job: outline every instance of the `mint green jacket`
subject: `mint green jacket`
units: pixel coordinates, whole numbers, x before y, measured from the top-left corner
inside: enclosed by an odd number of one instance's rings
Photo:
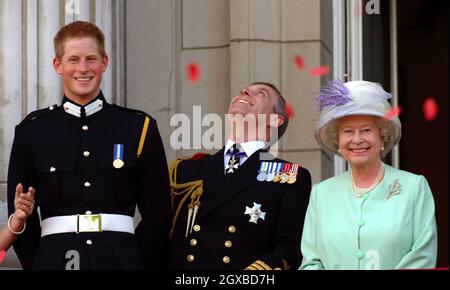
[[[437,254],[437,236],[434,201],[429,185],[424,177],[394,168],[385,164],[385,173],[383,181],[370,192],[358,198],[353,195],[350,179],[350,171],[316,184],[312,190],[306,215],[301,244],[303,259],[300,269],[388,269],[431,268],[435,267]]]

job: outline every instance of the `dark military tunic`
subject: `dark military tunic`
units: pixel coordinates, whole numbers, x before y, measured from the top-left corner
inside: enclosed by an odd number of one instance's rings
[[[21,182],[26,190],[30,185],[36,189],[36,208],[40,207],[40,216],[42,220],[51,217],[82,214],[86,212],[124,215],[134,217],[136,204],[142,217],[134,235],[126,232],[108,231],[89,233],[63,233],[47,235],[41,238],[41,229],[37,210],[28,218],[25,232],[19,236],[14,245],[15,250],[24,269],[36,268],[65,269],[74,249],[79,255],[80,269],[137,269],[145,267],[158,269],[167,267],[168,233],[170,225],[170,213],[169,184],[166,159],[162,142],[155,120],[144,113],[108,104],[101,93],[94,101],[102,105],[91,114],[85,111],[88,105],[81,107],[79,117],[68,113],[70,101],[64,97],[63,106],[36,111],[32,113],[16,127],[8,174],[8,206],[10,215],[14,210],[13,202],[16,184]],[[113,166],[115,144],[123,144],[123,165],[120,169]],[[149,121],[147,131],[143,126],[147,117]]]
[[[256,179],[261,162],[257,151],[246,160],[233,175],[224,175],[224,149],[215,154],[198,160],[186,160],[179,163],[176,174],[172,179],[177,184],[200,180],[203,182],[203,192],[199,200],[200,206],[191,232],[185,237],[190,197],[186,200],[180,210],[173,229],[170,265],[170,269],[183,270],[235,270],[248,268],[253,269],[298,269],[301,263],[300,241],[311,188],[311,177],[306,169],[299,167],[297,181],[293,184],[269,182],[260,182]],[[261,205],[261,211],[265,213],[265,219],[258,219],[256,224],[249,221],[251,216],[245,213],[247,207],[254,208],[254,203]],[[176,195],[173,204],[175,210],[186,195]],[[287,162],[275,158],[272,162]]]

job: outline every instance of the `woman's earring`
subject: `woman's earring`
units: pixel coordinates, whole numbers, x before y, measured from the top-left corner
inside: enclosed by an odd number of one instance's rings
[[[383,150],[384,152],[385,148],[382,144],[381,149],[382,152]]]

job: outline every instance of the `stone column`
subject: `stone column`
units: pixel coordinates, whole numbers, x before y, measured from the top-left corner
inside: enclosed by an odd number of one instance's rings
[[[199,139],[205,131],[212,127],[207,124],[201,129],[195,125],[203,120],[193,120],[193,106],[200,106],[202,118],[209,113],[218,114],[224,122],[223,116],[227,111],[231,95],[230,88],[230,0],[182,0],[182,39],[181,62],[181,88],[180,97],[177,104],[177,111],[186,113],[194,123],[191,129],[191,140],[192,150],[179,150],[178,155],[190,156],[197,151],[207,152]],[[190,83],[186,70],[190,63],[197,63],[200,73],[198,83]],[[218,143],[224,145],[223,134],[214,136],[223,140],[214,140]],[[210,149],[211,154],[218,149]]]

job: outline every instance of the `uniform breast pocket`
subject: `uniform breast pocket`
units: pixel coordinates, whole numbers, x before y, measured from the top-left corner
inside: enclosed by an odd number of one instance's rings
[[[38,184],[36,194],[36,198],[40,205],[49,208],[58,207],[70,204],[74,201],[80,199],[80,192],[76,185],[75,165],[75,161],[66,160],[54,161],[41,159],[36,161],[36,169],[38,176]]]
[[[137,164],[136,160],[125,158],[121,167],[113,167],[112,161],[108,161],[101,166],[98,185],[101,187],[99,191],[103,201],[107,203],[118,204],[133,202],[135,199],[137,169]]]

